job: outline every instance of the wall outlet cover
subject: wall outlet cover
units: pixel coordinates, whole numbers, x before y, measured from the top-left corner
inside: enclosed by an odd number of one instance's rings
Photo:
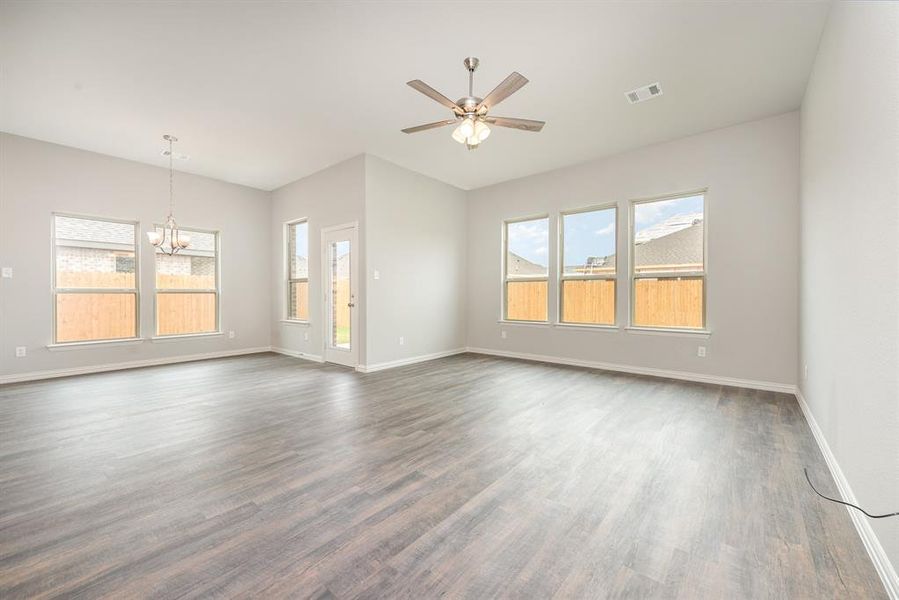
[[[707,350],[705,346],[699,346],[697,350],[697,356],[700,357],[706,357]]]
[[[21,358],[21,357],[25,357],[27,354],[27,348],[24,346],[20,346],[15,348],[15,356]]]
[[[1,272],[2,270],[2,278],[12,278],[13,276],[13,269],[10,267],[2,267]]]
[[[235,331],[231,330],[230,330],[228,334],[229,339],[233,339],[237,336],[236,335]]]

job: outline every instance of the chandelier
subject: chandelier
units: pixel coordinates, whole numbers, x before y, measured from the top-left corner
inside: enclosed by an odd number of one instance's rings
[[[190,246],[190,236],[179,231],[174,215],[173,178],[173,143],[179,141],[176,137],[167,134],[162,137],[169,143],[168,151],[163,153],[168,155],[170,175],[169,180],[170,187],[169,194],[170,198],[169,211],[161,232],[154,227],[153,231],[146,232],[151,245],[168,255],[172,255]]]

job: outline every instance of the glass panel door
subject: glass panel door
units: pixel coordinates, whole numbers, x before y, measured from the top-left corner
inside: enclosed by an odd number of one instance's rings
[[[353,225],[326,230],[322,231],[323,288],[325,292],[325,340],[324,357],[326,361],[354,367],[358,364],[358,346],[357,342],[358,322],[358,313],[356,307],[356,294],[358,257],[356,251],[357,228]]]
[[[331,288],[331,319],[329,337],[331,347],[344,349],[348,350],[352,348],[352,330],[351,315],[352,303],[350,266],[351,252],[349,240],[329,242],[329,253]]]

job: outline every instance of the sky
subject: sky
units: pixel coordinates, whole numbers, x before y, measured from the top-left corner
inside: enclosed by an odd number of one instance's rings
[[[564,215],[564,264],[569,265],[584,265],[588,256],[607,256],[615,253],[615,209],[605,209],[589,212]],[[508,224],[508,238],[510,251],[534,263],[544,266],[548,265],[548,218]],[[696,196],[638,204],[634,208],[635,227],[637,233],[654,226],[674,216],[703,212],[703,196]]]

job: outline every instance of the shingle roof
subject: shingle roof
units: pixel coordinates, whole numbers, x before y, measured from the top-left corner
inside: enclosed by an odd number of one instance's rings
[[[654,239],[636,246],[636,267],[642,267],[656,265],[701,265],[703,261],[703,223],[700,221],[694,225]]]
[[[57,240],[67,240],[83,242],[94,242],[106,244],[121,244],[133,246],[135,237],[135,228],[133,224],[63,216],[55,216],[55,235]]]
[[[547,274],[547,268],[532,262],[510,251],[507,253],[507,274],[514,276],[541,276]]]

